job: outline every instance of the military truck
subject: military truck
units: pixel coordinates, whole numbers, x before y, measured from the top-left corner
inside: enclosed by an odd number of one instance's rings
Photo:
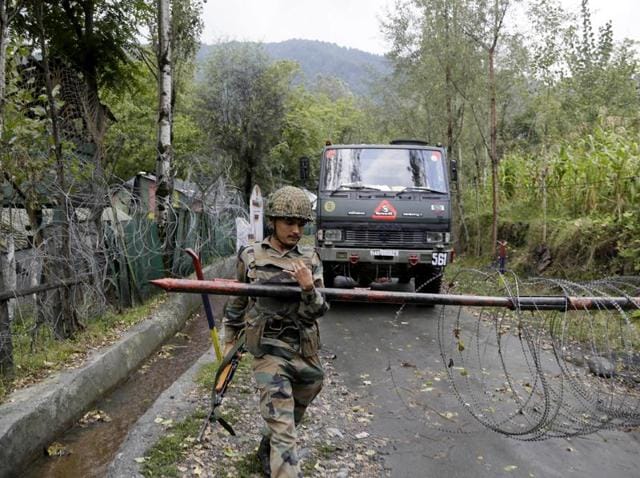
[[[387,145],[326,145],[321,156],[317,205],[316,244],[325,269],[325,287],[367,286],[396,278],[401,283],[408,283],[414,278],[415,288],[421,292],[436,293],[440,291],[444,267],[453,260],[451,229],[452,222],[449,177],[455,174],[455,166],[448,168],[445,148],[414,140],[396,140]]]

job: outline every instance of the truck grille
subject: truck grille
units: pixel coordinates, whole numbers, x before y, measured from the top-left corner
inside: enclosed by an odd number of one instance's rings
[[[424,231],[380,230],[345,230],[345,242],[353,243],[359,246],[393,246],[397,247],[424,246],[425,242]]]

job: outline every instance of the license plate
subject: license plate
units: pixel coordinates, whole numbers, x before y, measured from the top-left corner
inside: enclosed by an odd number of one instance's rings
[[[375,250],[370,250],[370,252],[371,256],[376,257],[384,256],[391,257],[398,257],[400,251],[396,250],[383,250],[377,249]]]
[[[441,252],[443,253],[432,253],[432,259],[431,264],[434,265],[439,266],[443,266],[447,264],[447,258],[448,254],[445,252]]]

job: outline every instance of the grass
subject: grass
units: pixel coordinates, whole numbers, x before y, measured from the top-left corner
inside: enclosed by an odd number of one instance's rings
[[[262,469],[261,464],[256,452],[250,452],[241,457],[238,461],[235,462],[235,470],[237,478],[250,478],[258,474],[262,477]]]
[[[146,477],[179,477],[182,473],[178,470],[177,465],[187,454],[189,450],[194,444],[200,425],[208,413],[203,410],[199,410],[186,419],[171,426],[167,429],[167,433],[152,447],[148,451],[145,456],[142,468],[142,474]]]
[[[89,351],[109,344],[116,340],[125,330],[147,318],[166,299],[166,295],[158,295],[147,303],[127,310],[122,313],[109,312],[88,322],[83,330],[72,339],[64,340],[57,340],[48,325],[42,326],[34,334],[35,320],[28,310],[18,311],[12,325],[14,368],[11,377],[0,378],[0,404],[4,401],[12,390],[33,383],[46,377],[52,373],[76,364],[85,358]]]
[[[188,418],[171,426],[166,433],[145,455],[141,473],[146,477],[176,477],[181,476],[185,473],[177,468],[179,463],[183,460],[194,443],[203,419],[207,416],[208,411],[200,410]],[[254,451],[239,458],[235,463],[234,476],[241,478],[248,478],[261,472],[261,466]],[[209,391],[212,387],[218,363],[214,362],[201,367],[196,377],[196,383],[204,390]],[[251,374],[252,360],[247,353],[240,362],[233,379],[231,387],[239,387],[249,379]],[[233,417],[239,413],[239,406],[232,402],[225,401],[222,407],[222,417],[233,425]],[[229,393],[233,395],[234,391],[230,389]]]

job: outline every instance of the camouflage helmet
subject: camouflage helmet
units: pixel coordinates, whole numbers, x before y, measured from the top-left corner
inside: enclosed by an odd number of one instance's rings
[[[267,201],[265,215],[269,218],[291,218],[302,219],[306,221],[313,221],[313,213],[310,200],[306,193],[301,189],[293,186],[284,186],[271,194]]]

